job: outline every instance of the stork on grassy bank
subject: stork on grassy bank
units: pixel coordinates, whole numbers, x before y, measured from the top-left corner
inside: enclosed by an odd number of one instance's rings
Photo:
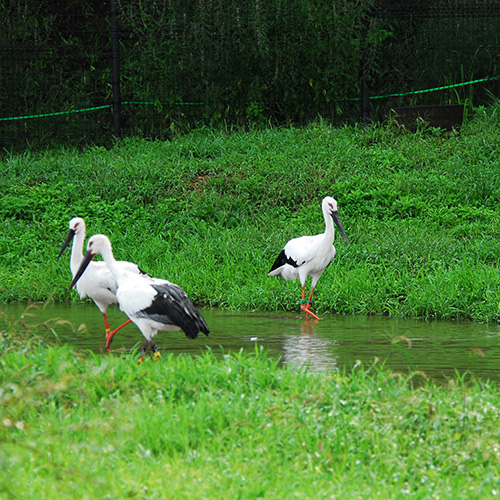
[[[325,222],[325,232],[317,235],[298,237],[288,241],[269,271],[268,276],[278,276],[286,280],[301,279],[302,291],[301,309],[306,312],[306,319],[310,315],[317,319],[321,319],[310,310],[312,298],[316,284],[323,272],[333,260],[336,252],[334,245],[334,222],[348,246],[349,242],[337,210],[337,201],[328,195],[322,202],[322,209]],[[308,276],[312,277],[311,292],[308,300],[305,299],[305,283]]]
[[[85,273],[78,281],[76,287],[81,299],[88,297],[92,299],[99,309],[103,316],[105,325],[106,339],[106,348],[109,350],[113,338],[116,332],[132,321],[130,319],[118,327],[111,331],[106,313],[107,307],[111,304],[117,303],[116,290],[116,281],[107,266],[104,262],[92,262],[88,267]],[[66,248],[72,243],[70,266],[73,278],[79,269],[83,260],[83,251],[86,228],[83,218],[76,217],[69,221],[69,230],[66,238],[63,244],[57,259],[61,257]],[[136,264],[125,261],[120,261],[116,264],[126,270],[132,273],[146,275]]]
[[[199,332],[209,335],[209,329],[203,318],[182,289],[177,285],[166,280],[157,278],[147,277],[128,271],[114,259],[110,239],[103,235],[95,235],[89,239],[86,252],[69,288],[73,288],[82,276],[94,257],[98,254],[102,256],[117,284],[116,297],[121,310],[135,323],[145,338],[145,342],[139,362],[144,361],[144,355],[150,346],[156,358],[161,357],[157,347],[153,342],[153,338],[158,332],[181,328],[189,339],[196,339]]]

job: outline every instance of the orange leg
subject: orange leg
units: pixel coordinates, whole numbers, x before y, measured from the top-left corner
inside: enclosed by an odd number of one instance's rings
[[[313,317],[318,320],[322,319],[317,316],[317,315],[310,311],[311,304],[314,291],[314,288],[312,288],[311,293],[308,300],[306,302],[305,297],[305,285],[302,290],[302,292],[301,309],[306,312],[306,319],[309,319],[309,315],[313,316]]]
[[[306,311],[307,311],[307,309],[305,297],[305,284],[302,288],[302,298],[300,304],[301,302],[301,310]],[[306,316],[307,318],[307,315]]]
[[[156,361],[160,361],[161,359],[161,354],[156,345],[151,341],[146,341],[141,351],[141,355],[137,363],[139,365],[145,362],[145,356],[148,348],[150,345],[153,356]]]
[[[103,316],[105,325],[106,339],[107,339],[110,333],[110,328],[106,313],[107,312],[102,312]]]
[[[106,339],[106,347],[108,351],[110,350],[110,346],[112,342],[114,335],[122,328],[131,322],[131,320],[130,319],[112,331],[107,330]]]

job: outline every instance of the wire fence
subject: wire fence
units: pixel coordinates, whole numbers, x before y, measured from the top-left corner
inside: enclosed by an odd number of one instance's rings
[[[49,0],[26,0],[22,3],[6,2],[0,8],[4,24],[0,34],[0,148],[11,150],[31,145],[42,146],[63,142],[75,145],[112,143],[114,136],[134,135],[165,138],[181,130],[202,124],[304,123],[319,116],[337,123],[386,119],[391,109],[404,106],[449,104],[475,106],[491,102],[492,96],[500,95],[500,2],[481,0],[392,1],[378,0],[363,2],[336,0],[320,6],[311,1],[285,0],[264,3],[260,0],[199,0],[196,4],[179,0],[139,3],[127,0],[65,2],[57,6]]]

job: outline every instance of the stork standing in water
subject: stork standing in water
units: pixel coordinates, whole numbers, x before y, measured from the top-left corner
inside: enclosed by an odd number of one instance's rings
[[[81,298],[90,297],[98,307],[103,316],[105,325],[106,337],[106,347],[109,351],[111,342],[116,332],[132,321],[127,321],[112,331],[111,332],[106,312],[107,308],[110,304],[117,303],[116,292],[116,282],[108,268],[104,262],[92,262],[83,276],[79,280],[76,288]],[[84,220],[78,217],[70,220],[68,233],[57,258],[58,260],[72,241],[70,265],[72,276],[75,276],[83,260],[83,249],[86,229]],[[126,261],[120,261],[116,264],[132,273],[146,275],[137,265]]]
[[[95,256],[100,253],[116,281],[117,287],[116,295],[120,308],[139,328],[146,340],[139,361],[144,361],[144,355],[150,345],[156,359],[161,358],[157,347],[153,342],[153,337],[161,330],[182,329],[188,338],[193,339],[197,338],[199,332],[209,335],[209,329],[203,318],[185,293],[179,286],[163,279],[142,276],[126,270],[114,258],[110,241],[105,235],[95,235],[89,239],[86,252],[78,270],[70,285],[70,290],[76,284]]]
[[[322,207],[325,223],[325,232],[312,236],[304,236],[292,239],[285,246],[269,271],[268,276],[279,276],[286,280],[301,279],[302,291],[301,309],[306,312],[306,319],[310,315],[317,319],[321,319],[310,311],[311,303],[315,287],[322,273],[334,259],[336,251],[333,245],[334,237],[334,221],[347,245],[349,243],[337,210],[337,201],[328,195],[322,202]],[[305,300],[305,283],[308,276],[312,278],[311,292],[308,301]]]

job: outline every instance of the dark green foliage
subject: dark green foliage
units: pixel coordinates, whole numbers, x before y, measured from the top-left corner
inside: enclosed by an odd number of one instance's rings
[[[500,43],[499,7],[491,2],[404,2],[402,6],[395,2],[342,0],[315,2],[311,0],[217,0],[144,2],[119,1],[122,134],[166,138],[197,125],[229,123],[234,126],[299,123],[303,125],[321,116],[336,124],[360,120],[360,80],[363,73],[371,97],[408,92],[496,76]],[[110,1],[56,2],[48,0],[0,3],[0,17],[4,25],[0,35],[0,48],[5,55],[0,62],[0,117],[18,117],[86,109],[105,105],[105,109],[24,120],[0,122],[0,146],[8,149],[26,144],[46,145],[63,137],[75,144],[111,144],[113,131],[111,109],[112,97]],[[489,94],[498,91],[498,80],[478,85],[454,88],[437,92],[371,100],[372,118],[383,121],[394,106],[422,104],[468,104],[468,108],[489,101]]]
[[[124,78],[124,95],[133,100],[154,100],[189,103],[203,101],[216,107],[206,109],[207,116],[225,112],[256,121],[270,115],[314,117],[317,112],[319,102],[333,104],[337,97],[356,92],[358,79],[357,70],[360,49],[359,24],[372,2],[353,2],[315,3],[290,0],[277,2],[237,1],[202,1],[195,4],[185,2],[163,3],[149,3],[142,5],[139,17],[136,4],[124,4],[123,21],[130,29],[130,39],[123,42],[125,63]]]

